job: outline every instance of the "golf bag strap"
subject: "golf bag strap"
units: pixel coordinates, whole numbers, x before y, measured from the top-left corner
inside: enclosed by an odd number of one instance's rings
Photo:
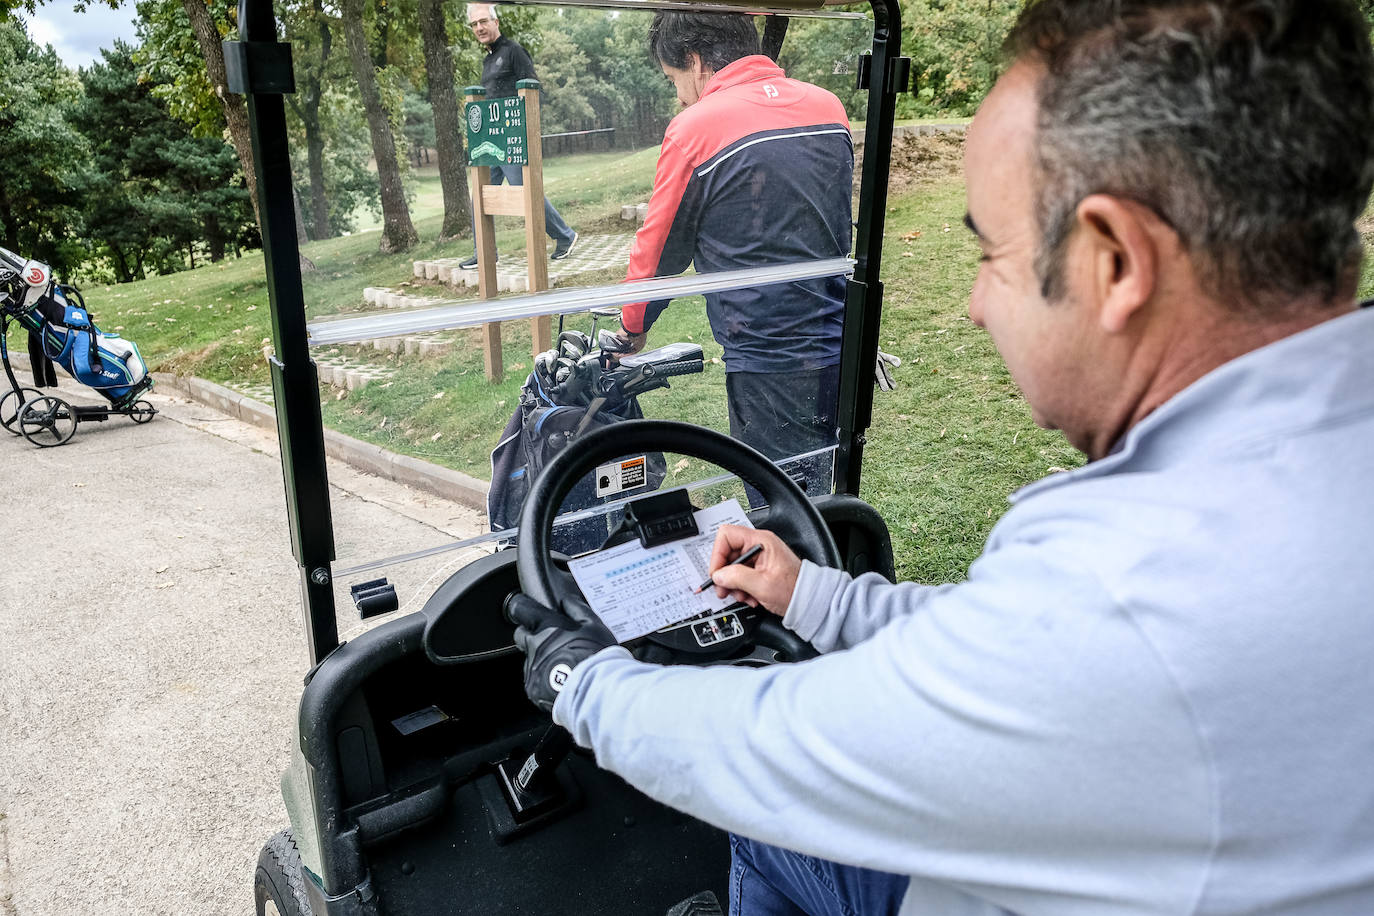
[[[99,356],[98,335],[93,321],[91,321],[87,330],[89,341],[89,352],[88,356],[90,369],[94,372],[99,372],[103,371],[103,364]]]

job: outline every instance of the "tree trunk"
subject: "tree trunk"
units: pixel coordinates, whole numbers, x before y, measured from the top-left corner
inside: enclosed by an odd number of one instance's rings
[[[298,246],[303,245],[310,240],[306,228],[303,211],[298,190],[293,186],[292,191],[296,233]]]
[[[441,241],[468,235],[471,231],[472,209],[468,186],[462,139],[462,116],[454,86],[454,69],[446,31],[442,0],[419,0],[419,19],[435,126],[437,160],[444,203],[444,217],[439,237]]]
[[[211,263],[218,263],[224,259],[226,248],[226,242],[224,230],[217,216],[210,214],[205,221],[205,235],[210,254]]]
[[[288,103],[301,121],[305,131],[307,154],[307,165],[310,187],[310,208],[306,225],[308,237],[317,240],[331,237],[328,216],[328,201],[325,187],[323,161],[324,139],[319,117],[319,108],[322,95],[321,81],[317,74],[303,74],[298,80],[298,98],[287,96]]]
[[[121,249],[115,245],[108,245],[113,261],[118,283],[122,284],[132,282],[134,278],[128,266],[126,257]]]
[[[313,130],[307,123],[307,154],[309,177],[311,192],[311,218],[315,239],[329,238],[332,234],[329,222],[327,193],[325,188],[323,160],[324,150],[324,140],[318,120],[318,103],[316,101]]]
[[[388,113],[382,101],[364,31],[363,0],[344,0],[342,22],[351,65],[358,84],[366,115],[379,176],[381,202],[383,213],[383,226],[380,250],[387,253],[403,251],[415,245],[420,240],[410,218],[401,180],[401,175]]]
[[[315,0],[314,7],[319,29],[320,45],[320,67],[318,73],[313,74],[309,93],[303,100],[301,118],[306,130],[308,168],[311,191],[311,219],[315,239],[323,239],[331,236],[328,215],[328,206],[323,167],[324,139],[319,120],[319,110],[322,98],[322,80],[332,47],[332,34],[320,0]]]
[[[255,172],[246,104],[242,96],[229,92],[221,42],[222,38],[204,0],[181,0],[206,61],[207,76],[213,89],[223,106],[231,142],[237,153],[243,171],[258,224],[261,228]]]
[[[4,246],[17,254],[21,254],[18,238],[18,229],[17,220],[14,218],[10,201],[5,197],[4,190],[0,188],[0,230],[4,231],[0,237],[3,241]]]

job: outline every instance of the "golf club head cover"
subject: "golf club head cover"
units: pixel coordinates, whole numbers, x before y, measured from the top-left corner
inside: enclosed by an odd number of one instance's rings
[[[603,649],[617,644],[615,637],[582,600],[563,600],[561,610],[553,610],[518,591],[507,597],[505,608],[508,619],[517,625],[515,643],[525,655],[524,684],[527,695],[536,706],[551,714],[554,703],[572,671],[582,662]]]

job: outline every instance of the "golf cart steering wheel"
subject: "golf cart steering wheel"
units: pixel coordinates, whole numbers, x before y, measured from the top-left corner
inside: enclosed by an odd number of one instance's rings
[[[523,593],[550,608],[559,608],[561,598],[582,596],[572,575],[554,565],[550,544],[552,524],[564,498],[583,477],[599,465],[629,453],[670,452],[708,461],[748,482],[760,492],[771,509],[764,527],[778,535],[798,556],[822,566],[840,567],[839,551],[820,514],[797,484],[760,452],[724,434],[687,423],[662,420],[633,420],[604,426],[583,435],[549,462],[528,493],[522,510],[516,569]],[[749,640],[779,651],[792,660],[817,655],[810,645],[780,624],[780,618],[763,611]]]

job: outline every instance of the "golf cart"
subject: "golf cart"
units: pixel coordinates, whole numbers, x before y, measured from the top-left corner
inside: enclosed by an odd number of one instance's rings
[[[599,766],[527,699],[503,601],[517,588],[550,606],[577,587],[552,539],[566,525],[600,525],[610,545],[672,536],[696,509],[736,502],[754,525],[774,530],[806,558],[853,571],[893,574],[890,540],[881,517],[856,496],[871,406],[882,292],[879,274],[894,103],[909,81],[909,61],[899,56],[900,21],[896,0],[872,0],[871,9],[792,0],[771,7],[720,2],[558,2],[559,15],[584,14],[583,6],[613,7],[616,29],[638,22],[644,35],[655,7],[757,15],[764,51],[795,75],[837,93],[864,127],[855,137],[857,202],[852,256],[605,284],[578,286],[575,276],[550,291],[450,302],[411,311],[306,319],[282,95],[293,90],[289,45],[279,43],[270,0],[240,0],[240,42],[225,42],[231,89],[247,96],[255,153],[275,348],[271,365],[293,551],[299,565],[309,659],[292,763],[282,783],[291,825],[264,846],[254,882],[258,914],[711,913],[688,902],[705,890],[724,900],[730,850],[721,830],[651,800]],[[493,448],[533,353],[524,320],[559,314],[573,323],[594,310],[669,299],[652,342],[694,343],[701,352],[690,371],[671,347],[673,387],[645,396],[644,418],[579,429],[526,489],[518,527],[458,537],[430,524],[407,531],[378,530],[358,507],[332,501],[325,468],[322,395],[311,347],[340,348],[401,334],[458,332],[453,353],[414,366],[437,387],[405,405],[399,434],[411,445],[453,441],[438,424],[455,413],[489,417]],[[836,283],[844,302],[833,444],[771,459],[726,434],[725,377],[700,296],[815,281]],[[759,666],[801,660],[814,652],[768,615],[738,606],[706,611],[626,643],[643,659],[657,663]],[[508,382],[486,384],[462,330],[507,321]],[[597,501],[570,508],[564,498],[595,471]],[[626,469],[662,454],[656,489]],[[634,183],[635,156],[596,171]],[[625,194],[646,199],[650,167]]]

